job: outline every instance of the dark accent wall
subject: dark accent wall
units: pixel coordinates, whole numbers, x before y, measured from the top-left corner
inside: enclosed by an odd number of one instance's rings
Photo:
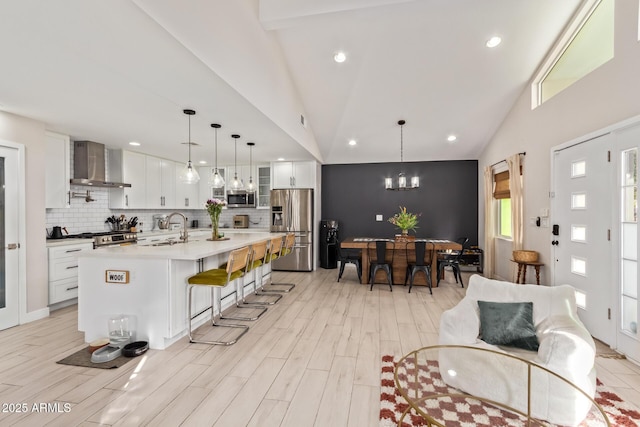
[[[400,232],[386,220],[399,210],[399,206],[406,206],[408,211],[421,214],[416,235],[420,237],[443,238],[454,240],[462,236],[469,237],[471,245],[478,245],[478,163],[475,159],[458,161],[402,162],[402,168],[407,177],[418,175],[420,179],[420,187],[414,190],[392,191],[384,189],[384,177],[393,177],[397,184],[397,175],[401,170],[401,163],[322,165],[322,219],[339,220],[339,238],[359,236],[389,238]],[[384,219],[381,223],[375,220],[377,214],[382,214]]]

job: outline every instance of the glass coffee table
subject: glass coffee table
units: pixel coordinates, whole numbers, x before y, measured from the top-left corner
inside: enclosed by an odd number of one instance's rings
[[[576,425],[587,426],[610,426],[609,419],[601,407],[581,389],[559,375],[530,361],[505,353],[478,347],[445,345],[422,348],[406,355],[396,365],[394,375],[396,387],[409,404],[397,424],[402,427],[406,417],[412,417],[412,425],[441,426],[491,426],[527,427]]]

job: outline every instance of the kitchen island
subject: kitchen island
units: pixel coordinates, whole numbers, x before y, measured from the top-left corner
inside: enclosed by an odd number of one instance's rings
[[[79,255],[78,328],[85,333],[85,342],[108,336],[108,319],[120,315],[135,316],[136,340],[147,340],[151,349],[164,349],[187,334],[187,278],[201,271],[216,268],[226,261],[230,251],[284,234],[263,232],[235,232],[227,241],[207,241],[206,236],[192,237],[188,242],[162,246],[152,246],[134,245],[104,248]],[[210,289],[194,289],[194,309],[196,313],[210,304]],[[202,314],[194,327],[207,321],[207,314]],[[232,291],[231,286],[223,289],[222,296],[229,295]],[[233,304],[233,297],[227,299],[225,308]]]

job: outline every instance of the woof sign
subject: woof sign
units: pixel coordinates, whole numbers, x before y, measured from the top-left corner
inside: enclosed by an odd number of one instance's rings
[[[123,270],[105,270],[105,280],[107,283],[128,284],[129,282],[129,271]]]

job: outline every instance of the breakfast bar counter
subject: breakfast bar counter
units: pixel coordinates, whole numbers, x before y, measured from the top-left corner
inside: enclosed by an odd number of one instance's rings
[[[108,336],[108,320],[119,315],[135,316],[136,339],[148,341],[150,348],[164,349],[185,335],[187,331],[187,278],[201,271],[216,268],[226,261],[230,251],[284,234],[263,232],[246,233],[234,233],[228,240],[208,241],[205,236],[195,237],[187,243],[178,243],[162,246],[148,246],[134,245],[105,248],[84,252],[79,256],[78,321],[79,330],[85,332],[85,341],[89,342]],[[198,311],[210,305],[210,289],[195,289],[194,310]],[[223,289],[222,296],[230,294],[232,289]],[[198,324],[206,322],[208,317],[204,315]],[[233,298],[228,298],[227,305],[233,304]]]

